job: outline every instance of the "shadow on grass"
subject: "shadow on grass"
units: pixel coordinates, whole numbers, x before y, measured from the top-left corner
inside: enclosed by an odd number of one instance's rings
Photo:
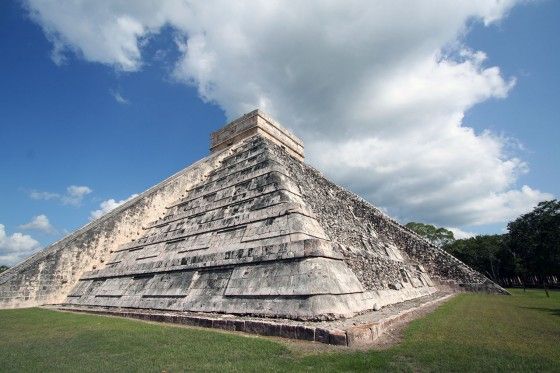
[[[546,312],[552,315],[560,317],[560,308],[555,308],[537,307],[518,307],[521,308],[526,309],[539,311],[544,312]]]

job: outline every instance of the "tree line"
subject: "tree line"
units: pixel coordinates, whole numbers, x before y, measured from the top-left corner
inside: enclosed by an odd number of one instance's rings
[[[556,200],[540,202],[531,212],[522,215],[507,224],[507,234],[483,235],[465,239],[455,239],[452,232],[444,228],[439,228],[429,224],[411,222],[405,225],[432,243],[442,248],[473,268],[484,274],[494,281],[504,286],[535,287],[560,287],[560,201]]]

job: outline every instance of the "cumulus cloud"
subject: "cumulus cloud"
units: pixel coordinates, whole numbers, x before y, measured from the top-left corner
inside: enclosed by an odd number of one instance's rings
[[[47,216],[43,214],[39,214],[41,215],[34,216],[31,221],[25,224],[19,226],[20,229],[27,230],[35,230],[50,234],[55,232],[54,228],[51,224]]]
[[[39,250],[40,246],[39,242],[28,235],[17,232],[10,235],[6,233],[4,224],[0,224],[0,264],[5,264],[10,266],[15,264]]]
[[[121,205],[138,196],[138,194],[133,194],[125,199],[118,201],[114,199],[109,199],[104,201],[100,203],[99,209],[90,212],[90,220],[94,220],[104,215],[113,210]]]
[[[86,186],[70,185],[72,186],[67,187],[66,192],[62,194],[43,191],[32,190],[29,194],[30,198],[38,200],[57,200],[64,205],[79,206],[81,203],[84,197],[92,192],[92,189]]]
[[[464,37],[473,21],[489,26],[502,19],[515,4],[515,0],[413,1],[282,2],[278,1],[233,2],[149,1],[67,2],[28,0],[28,9],[52,42],[57,54],[72,52],[88,60],[110,65],[120,70],[133,71],[142,68],[142,47],[165,26],[173,28],[180,57],[175,63],[174,77],[197,88],[202,99],[219,105],[230,119],[259,106],[304,137],[308,160],[332,178],[404,220],[419,220],[445,226],[475,225],[502,222],[530,209],[539,201],[553,196],[528,186],[516,187],[517,178],[528,171],[528,165],[510,151],[511,139],[486,131],[477,133],[464,122],[465,112],[482,101],[505,98],[515,85],[515,77],[504,77],[498,66],[488,66],[484,51],[474,51],[464,44]]]

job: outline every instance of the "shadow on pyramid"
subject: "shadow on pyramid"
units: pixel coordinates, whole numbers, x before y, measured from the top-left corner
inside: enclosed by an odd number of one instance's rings
[[[502,288],[444,251],[434,246],[387,216],[369,203],[325,179],[319,172],[304,163],[303,142],[259,110],[255,110],[232,122],[212,135],[211,155],[176,174],[111,212],[0,275],[0,306],[19,307],[56,303],[72,307],[141,309],[233,314],[301,320],[328,320],[351,317],[362,312],[429,295],[440,289],[505,292]]]

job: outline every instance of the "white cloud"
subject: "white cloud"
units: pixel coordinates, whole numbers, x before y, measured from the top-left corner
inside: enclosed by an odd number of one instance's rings
[[[48,200],[60,198],[60,194],[42,191],[31,190],[29,194],[30,198],[38,200]]]
[[[113,199],[109,199],[104,201],[100,203],[100,209],[91,211],[90,216],[90,220],[94,220],[104,215],[113,210],[121,205],[138,196],[138,194],[133,194],[127,198],[123,200],[117,201]]]
[[[92,192],[92,189],[86,186],[80,186],[72,185],[67,188],[64,194],[41,191],[32,190],[29,194],[30,198],[38,200],[56,200],[60,201],[64,205],[68,205],[79,206],[81,203],[84,197]]]
[[[63,204],[68,205],[72,205],[76,206],[80,205],[84,197],[92,192],[90,188],[86,186],[80,186],[72,185],[68,187],[67,186],[67,190],[66,194],[62,196],[61,200]]]
[[[446,229],[451,231],[453,234],[455,239],[465,239],[474,237],[478,234],[475,233],[462,230],[460,228],[452,227],[446,227]]]
[[[478,103],[491,99],[504,99],[515,85],[515,78],[503,76],[498,66],[487,66],[485,52],[470,50],[463,42],[471,22],[481,22],[487,26],[502,19],[515,4],[515,0],[413,1],[286,2],[276,1],[235,2],[146,1],[68,2],[28,0],[31,13],[53,42],[56,53],[72,51],[85,59],[115,66],[119,70],[133,71],[142,68],[142,46],[165,26],[173,27],[181,57],[176,63],[174,78],[196,87],[204,100],[218,104],[230,119],[257,107],[265,110],[293,129],[305,139],[308,160],[336,181],[345,185],[404,220],[424,221],[445,226],[475,225],[502,222],[530,209],[539,201],[553,196],[528,186],[516,188],[517,178],[528,171],[528,165],[510,152],[511,139],[488,132],[476,133],[463,119],[466,111]]]
[[[123,97],[118,91],[110,90],[110,93],[117,103],[122,104],[129,104],[129,100]]]
[[[34,216],[31,221],[25,224],[19,226],[20,229],[29,230],[37,230],[46,233],[50,234],[55,232],[54,228],[51,224],[47,216],[43,214],[39,214],[41,215]]]
[[[20,233],[14,233],[11,235],[7,235],[3,224],[0,224],[0,264],[5,264],[10,266],[15,264],[39,250],[40,248],[39,242],[28,235]]]

